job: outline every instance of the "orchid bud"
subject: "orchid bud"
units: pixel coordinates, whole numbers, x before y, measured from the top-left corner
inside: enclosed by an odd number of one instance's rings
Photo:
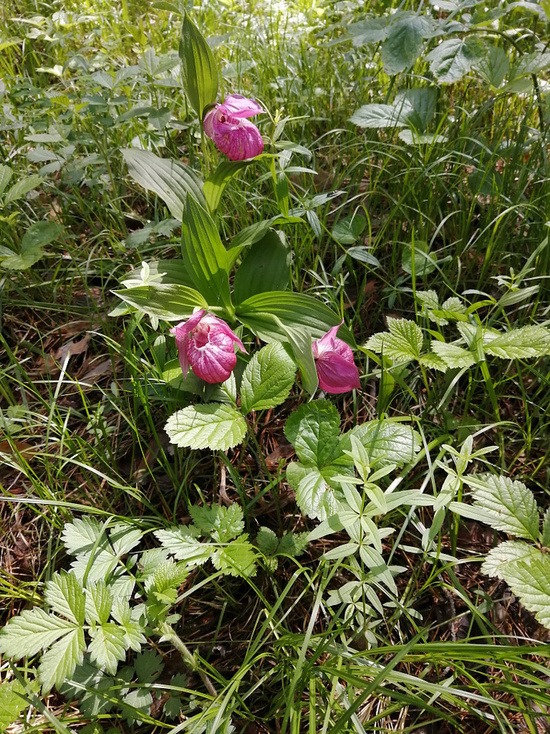
[[[354,361],[352,349],[344,342],[335,337],[343,321],[339,325],[332,327],[321,339],[313,341],[312,346],[319,382],[319,387],[327,393],[338,394],[360,388],[359,373]]]
[[[256,157],[263,151],[264,145],[262,137],[257,127],[247,119],[263,112],[259,104],[252,100],[240,95],[229,95],[223,104],[218,104],[206,114],[203,124],[204,131],[214,142],[220,151],[226,155],[230,160],[237,161]]]
[[[196,376],[208,383],[220,383],[228,379],[236,364],[237,358],[234,347],[234,343],[241,351],[246,352],[241,341],[224,321],[211,314],[207,314],[204,310],[199,310],[186,321],[179,324],[169,331],[175,336],[180,365],[185,377],[190,367]]]

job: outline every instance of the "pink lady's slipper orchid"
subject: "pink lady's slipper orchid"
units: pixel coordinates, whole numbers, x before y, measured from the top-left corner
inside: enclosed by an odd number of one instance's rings
[[[219,150],[231,160],[238,161],[256,157],[263,151],[264,145],[261,134],[256,126],[246,118],[252,117],[264,111],[258,103],[241,95],[229,95],[223,104],[218,104],[206,114],[203,124],[206,135],[212,139]]]
[[[186,377],[190,366],[196,376],[208,383],[216,383],[223,382],[228,379],[236,364],[237,358],[234,347],[234,343],[241,351],[246,352],[241,341],[224,321],[211,314],[207,314],[204,310],[199,310],[186,321],[179,324],[169,331],[175,336],[181,369]]]
[[[359,373],[354,361],[352,349],[345,343],[335,336],[343,321],[339,325],[332,327],[321,339],[312,341],[312,350],[315,359],[320,388],[328,393],[337,394],[360,388]]]

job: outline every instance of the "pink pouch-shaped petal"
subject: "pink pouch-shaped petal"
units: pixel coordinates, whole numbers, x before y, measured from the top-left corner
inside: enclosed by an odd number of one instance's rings
[[[237,118],[248,118],[264,112],[261,106],[253,100],[240,95],[233,94],[228,96],[220,107],[226,115],[230,115]]]
[[[201,379],[211,384],[223,382],[229,378],[232,371],[236,365],[237,357],[231,344],[230,350],[210,344],[207,348],[193,350],[190,357],[193,372]]]
[[[352,360],[351,364],[347,359],[336,353],[332,353],[316,360],[316,365],[319,381],[320,388],[326,392],[334,394],[340,394],[351,390],[360,388],[358,369]]]
[[[252,123],[245,119],[241,119],[230,117],[223,122],[218,122],[214,121],[214,135],[213,139],[219,150],[227,156],[230,160],[237,161],[253,158],[262,153],[264,146],[262,137],[257,127]]]
[[[203,128],[206,135],[212,140],[214,136],[214,121],[216,117],[220,105],[216,104],[205,116],[203,122]]]

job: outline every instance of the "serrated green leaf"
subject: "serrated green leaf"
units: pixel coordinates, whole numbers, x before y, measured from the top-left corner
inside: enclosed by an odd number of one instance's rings
[[[386,38],[382,45],[381,55],[384,68],[387,74],[394,75],[411,67],[417,59],[422,49],[423,41],[432,31],[432,21],[428,16],[401,11],[389,28]]]
[[[281,404],[288,396],[295,380],[296,368],[293,360],[287,353],[281,343],[273,342],[254,354],[244,371],[241,384],[241,407],[244,415],[253,410],[261,410],[274,407]]]
[[[396,362],[414,360],[418,360],[422,349],[423,339],[422,330],[413,321],[401,319],[388,318],[387,323],[389,332],[375,334],[371,336],[365,345],[366,348],[390,358]]]
[[[248,540],[248,536],[245,534],[234,540],[227,545],[216,550],[212,556],[212,562],[216,568],[226,574],[234,576],[249,577],[254,575],[256,571],[256,555],[252,546]]]
[[[290,284],[290,262],[291,254],[282,234],[269,229],[260,240],[252,244],[243,261],[236,271],[234,281],[234,297],[236,302],[241,302],[260,293],[287,290]]]
[[[354,112],[348,121],[360,127],[367,129],[373,129],[393,127],[402,127],[407,125],[406,116],[398,109],[392,105],[376,103],[371,103],[363,106]]]
[[[190,566],[194,566],[204,564],[211,557],[213,550],[212,544],[201,542],[197,536],[199,531],[192,527],[180,526],[171,530],[164,530],[156,531],[155,535],[167,551],[175,556],[177,559],[185,561]]]
[[[89,516],[85,516],[80,519],[76,519],[71,523],[66,523],[62,532],[62,539],[68,552],[73,555],[78,555],[91,552],[103,534],[103,528],[95,518]]]
[[[26,699],[26,688],[17,680],[12,680],[8,682],[4,680],[0,685],[0,732],[6,731],[8,727],[18,719],[21,712],[28,708],[29,703]]]
[[[74,628],[47,651],[42,656],[38,671],[44,693],[49,692],[54,685],[58,688],[72,675],[77,665],[82,664],[84,651],[86,646],[83,628]]]
[[[540,541],[543,547],[550,548],[550,508],[548,508],[545,513],[543,517],[542,529]]]
[[[150,316],[154,316],[168,321],[179,320],[191,316],[195,308],[208,309],[208,303],[198,291],[181,284],[157,284],[148,286],[140,286],[112,292],[124,301]]]
[[[83,589],[81,585],[75,576],[64,571],[60,573],[55,573],[52,578],[46,585],[45,600],[52,610],[58,614],[65,617],[80,626],[84,624],[85,618],[85,597]]]
[[[410,245],[406,245],[403,251],[401,265],[403,270],[407,273],[413,275],[413,263],[415,276],[419,278],[423,278],[433,272],[436,268],[436,263],[437,259],[435,255],[429,252],[427,242],[417,241],[414,244],[414,248]],[[417,134],[418,142],[422,142],[422,139]]]
[[[83,715],[90,718],[109,712],[113,706],[113,702],[108,698],[114,682],[112,677],[106,675],[88,662],[86,657],[82,665],[78,665],[72,675],[60,688],[60,693],[71,699],[79,698],[79,708]]]
[[[383,419],[370,421],[356,427],[342,436],[339,447],[340,451],[351,450],[350,436],[355,436],[361,443],[367,451],[371,464],[371,468],[385,466],[392,464],[400,466],[413,460],[421,445],[420,436],[410,427],[401,423],[395,422],[390,419]]]
[[[334,405],[327,400],[317,400],[301,406],[288,418],[284,428],[285,435],[295,449],[297,455],[304,464],[320,468],[329,464],[338,453],[340,418],[339,414]]]
[[[165,427],[171,442],[180,447],[188,447],[194,449],[209,448],[213,450],[226,450],[235,446],[241,442],[245,436],[247,427],[245,419],[236,409],[228,405],[212,403],[192,406],[179,410],[169,418]]]
[[[443,41],[438,45],[427,55],[426,60],[430,62],[430,69],[440,83],[451,83],[460,80],[470,69],[477,59],[482,57],[485,49],[480,47],[478,40],[468,37],[462,38],[451,38]]]
[[[418,363],[432,369],[436,369],[445,373],[449,368],[445,361],[435,354],[432,353],[428,353],[421,356]]]
[[[162,656],[152,650],[148,650],[136,656],[134,662],[135,671],[139,682],[145,684],[154,682],[160,675],[164,667],[164,662]]]
[[[41,184],[42,184],[44,180],[40,175],[34,174],[24,178],[19,181],[10,188],[5,195],[4,200],[4,204],[7,205],[21,198]]]
[[[165,202],[174,218],[181,222],[183,217],[184,205],[189,195],[201,204],[205,205],[204,196],[202,190],[203,183],[198,174],[187,166],[180,162],[161,158],[149,151],[136,148],[122,149],[123,157],[127,165],[130,176],[142,187],[155,193]]]
[[[91,660],[99,667],[104,667],[106,671],[112,675],[116,674],[117,668],[119,662],[125,660],[127,647],[124,630],[118,625],[110,622],[94,627],[90,632],[92,639],[88,648]]]
[[[157,594],[162,594],[170,590],[178,588],[186,578],[188,574],[187,566],[183,563],[174,563],[170,558],[159,565],[148,579],[145,586],[147,591],[153,590]]]
[[[103,624],[108,621],[111,611],[113,601],[111,592],[102,579],[95,583],[86,589],[86,620],[89,624],[98,623]]]
[[[468,367],[475,364],[475,358],[471,351],[457,345],[433,340],[431,346],[433,351],[445,364],[450,369]]]
[[[539,515],[537,505],[533,494],[522,482],[503,476],[497,476],[489,474],[477,474],[464,477],[464,481],[472,490],[474,501],[474,507],[478,508],[491,517],[490,523],[493,528],[517,537],[527,538],[537,541],[539,533]]]
[[[231,299],[229,285],[229,270],[227,252],[221,241],[216,225],[207,211],[189,196],[185,204],[182,226],[182,259],[188,274],[196,288],[211,306],[220,304],[231,309]]]
[[[244,526],[243,509],[237,504],[233,504],[227,507],[221,505],[203,506],[191,506],[189,510],[194,525],[203,535],[210,536],[217,542],[224,543],[229,541],[242,533]]]
[[[527,358],[542,356],[550,354],[550,331],[542,326],[533,325],[511,330],[504,334],[498,336],[485,345],[485,352],[492,355],[506,359]]]
[[[515,595],[519,597],[522,604],[530,611],[534,613],[537,620],[546,627],[550,629],[550,556],[541,553],[538,558],[533,558],[528,561],[517,561],[506,566],[506,581]]]
[[[264,555],[269,556],[275,555],[277,549],[279,545],[279,539],[272,529],[265,527],[261,527],[258,532],[256,539],[257,544],[259,549]]]
[[[31,656],[48,647],[61,637],[67,634],[75,629],[75,625],[71,622],[47,613],[38,606],[30,610],[25,610],[18,616],[12,618],[0,633],[0,653],[17,660],[25,656]]]
[[[314,467],[305,467],[298,463],[292,463],[287,468],[287,480],[296,493],[296,501],[300,509],[306,516],[323,521],[337,512],[339,505],[336,491],[329,483],[321,471]]]
[[[481,567],[482,572],[488,576],[506,580],[508,564],[518,561],[529,561],[541,556],[541,552],[535,547],[521,541],[506,541],[501,543],[495,548],[491,549]]]
[[[510,70],[510,61],[507,53],[501,48],[495,45],[491,45],[487,47],[484,55],[475,61],[474,67],[488,84],[494,89],[498,89],[502,84],[506,76]]]

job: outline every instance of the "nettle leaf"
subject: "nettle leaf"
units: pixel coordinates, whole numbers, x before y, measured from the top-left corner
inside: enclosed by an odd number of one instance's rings
[[[214,403],[191,406],[178,411],[168,418],[165,428],[171,442],[180,447],[199,449],[207,448],[224,451],[241,443],[246,433],[247,425],[243,416],[232,406]]]
[[[75,630],[74,623],[46,612],[38,607],[29,610],[25,610],[19,615],[12,618],[0,633],[0,653],[17,660],[25,656],[33,656],[43,649],[48,647],[61,637]]]
[[[72,675],[76,667],[82,663],[86,644],[83,628],[74,628],[42,655],[39,667],[39,676],[42,683],[44,693],[48,692],[54,685],[58,688]]]
[[[517,561],[506,566],[506,581],[514,594],[520,598],[521,602],[525,608],[534,613],[537,620],[546,627],[550,629],[550,556],[546,554],[540,554],[537,558],[531,558],[528,562],[522,561]]]
[[[542,326],[534,325],[511,330],[504,334],[498,336],[490,341],[485,347],[485,352],[492,355],[506,359],[529,358],[543,356],[550,354],[550,330]]]
[[[203,182],[197,173],[181,162],[161,158],[149,151],[136,148],[122,149],[122,154],[127,166],[131,178],[144,188],[154,192],[165,202],[173,217],[181,222],[183,218],[184,206],[188,194],[202,205],[206,205],[202,189]]]
[[[213,546],[209,543],[202,543],[198,537],[200,531],[196,528],[183,526],[179,526],[170,530],[161,530],[154,533],[157,538],[168,552],[172,554],[179,560],[183,560],[190,566],[200,565],[209,560],[213,552]]]
[[[241,407],[243,414],[256,410],[271,408],[281,404],[288,396],[295,380],[296,368],[293,360],[287,353],[281,343],[273,342],[255,353],[245,369],[241,384]]]
[[[495,548],[491,549],[481,567],[482,572],[491,577],[496,577],[502,580],[507,580],[507,573],[508,565],[517,561],[526,561],[528,562],[541,556],[541,552],[535,547],[521,541],[506,541],[501,543]]]
[[[388,16],[386,17],[374,17],[354,23],[348,26],[346,32],[350,36],[355,47],[359,47],[371,43],[378,43],[387,37],[389,23],[392,17]]]
[[[480,44],[478,40],[471,37],[464,38],[452,38],[443,41],[427,55],[426,60],[430,62],[430,70],[441,83],[451,83],[460,80],[470,69],[477,60],[483,56],[485,49]]]
[[[402,465],[413,460],[421,445],[420,435],[409,426],[387,419],[369,421],[356,427],[342,436],[340,443],[340,451],[351,450],[351,436],[356,437],[367,451],[371,466],[385,466],[391,464],[398,466]]]
[[[112,292],[126,303],[149,315],[169,321],[182,319],[191,316],[195,308],[208,309],[208,303],[199,291],[181,284],[157,284],[153,285],[134,287]]]
[[[190,513],[194,526],[204,535],[210,536],[217,542],[225,543],[231,540],[242,533],[244,526],[243,511],[241,507],[235,503],[227,507],[221,505],[203,506],[191,506]]]
[[[388,318],[387,322],[389,333],[379,333],[371,336],[364,347],[398,362],[402,361],[417,360],[419,359],[423,343],[423,336],[421,328],[413,321],[402,319]]]
[[[213,554],[211,559],[216,569],[220,570],[229,575],[249,577],[255,574],[256,568],[256,555],[247,535],[242,535],[225,546],[216,550]]]
[[[451,344],[434,340],[431,344],[431,348],[436,355],[443,360],[446,366],[450,369],[468,367],[476,363],[475,357],[472,352],[455,344]]]
[[[339,441],[340,417],[336,407],[327,400],[317,400],[301,406],[288,418],[284,428],[285,436],[294,447],[297,455],[304,464],[320,468],[329,464],[339,452],[338,445]]]
[[[464,477],[464,481],[472,490],[474,502],[474,508],[478,508],[491,518],[489,522],[493,528],[517,537],[527,538],[537,541],[539,533],[539,515],[537,505],[533,494],[522,482],[503,476],[497,476],[489,474],[475,474]]]
[[[70,574],[62,570],[61,573],[54,573],[52,579],[46,583],[45,600],[54,612],[65,617],[80,626],[84,624],[85,618],[85,597],[83,589],[81,585],[74,574]]]
[[[424,39],[432,33],[433,21],[428,17],[402,11],[391,25],[381,49],[381,56],[385,72],[390,75],[394,75],[411,67],[417,59],[421,52]]]
[[[90,629],[90,634],[92,638],[88,648],[91,660],[100,668],[104,667],[106,671],[112,675],[116,673],[119,662],[125,660],[127,647],[124,630],[117,624],[112,622],[108,622]]]
[[[412,127],[417,131],[421,133],[425,132],[436,111],[438,95],[438,90],[434,87],[417,87],[397,93],[394,102],[394,106],[401,110],[401,114],[406,116],[408,125]]]
[[[407,125],[407,119],[405,114],[401,112],[401,109],[389,104],[371,103],[363,106],[354,112],[349,121],[359,127],[369,129],[373,129],[392,127],[403,127]]]

